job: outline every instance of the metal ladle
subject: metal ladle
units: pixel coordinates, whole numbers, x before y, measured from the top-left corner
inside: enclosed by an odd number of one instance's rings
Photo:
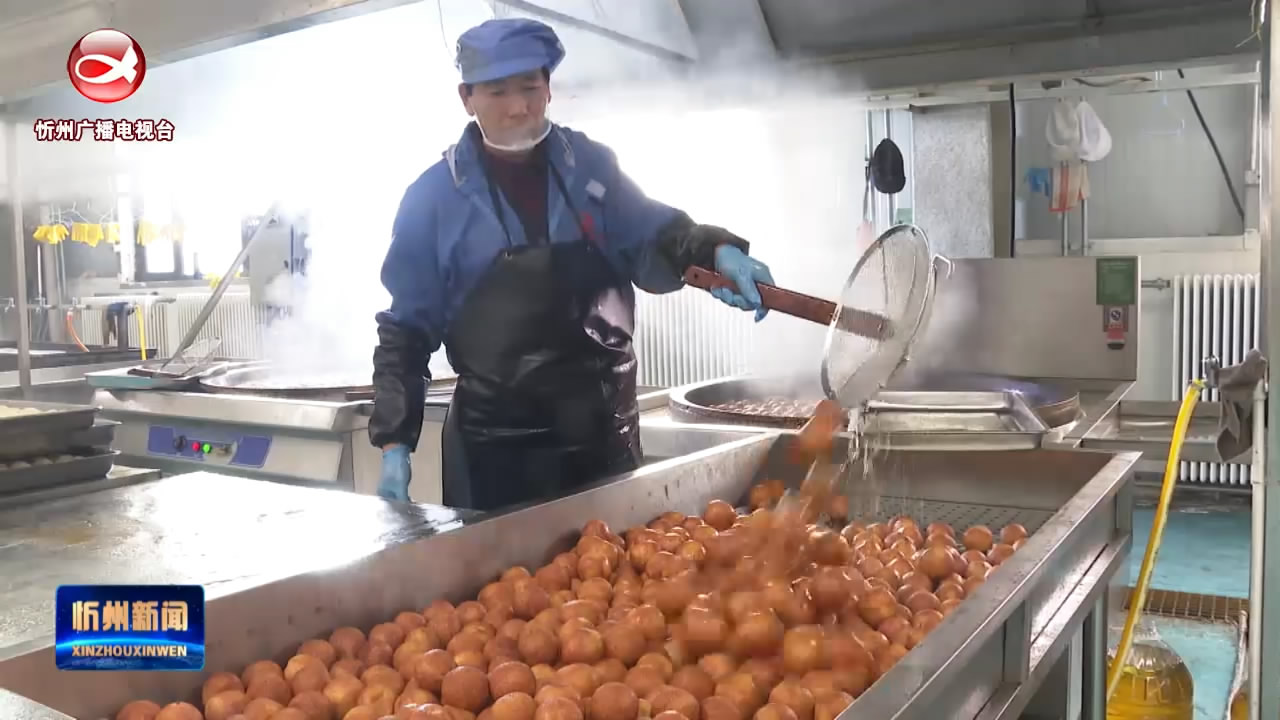
[[[281,214],[281,203],[275,202],[267,210],[248,241],[244,245],[227,270],[219,280],[211,294],[173,354],[154,372],[158,375],[164,375],[166,369],[175,360],[184,357],[184,353],[191,347],[202,330],[227,289],[248,257],[251,250],[265,233],[267,227],[278,220]]]

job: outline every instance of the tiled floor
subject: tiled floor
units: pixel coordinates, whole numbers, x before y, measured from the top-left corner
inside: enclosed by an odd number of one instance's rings
[[[1235,669],[1237,631],[1233,625],[1172,618],[1157,618],[1154,623],[1161,639],[1182,657],[1192,675],[1194,687],[1195,720],[1222,720],[1230,699]]]
[[[1151,585],[1163,589],[1232,597],[1247,598],[1250,556],[1250,515],[1248,509],[1229,509],[1198,506],[1181,506],[1171,511],[1164,533]],[[1153,519],[1153,508],[1137,508],[1134,513],[1134,548],[1130,558],[1131,582],[1136,579]]]
[[[1248,596],[1250,524],[1248,508],[1178,504],[1170,514],[1152,579],[1152,588],[1243,598]],[[1181,655],[1191,671],[1195,685],[1196,720],[1222,720],[1230,695],[1236,657],[1237,631],[1234,625],[1156,617],[1152,620],[1162,639]],[[1134,547],[1130,560],[1130,583],[1136,580],[1153,517],[1152,508],[1138,508],[1134,514]]]

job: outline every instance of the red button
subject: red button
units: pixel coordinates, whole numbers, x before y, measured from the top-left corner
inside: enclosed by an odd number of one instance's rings
[[[199,443],[192,443],[192,450],[196,452],[199,452],[201,448],[201,444]]]

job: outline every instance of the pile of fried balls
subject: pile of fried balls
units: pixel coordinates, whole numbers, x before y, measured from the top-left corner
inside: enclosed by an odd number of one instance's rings
[[[439,599],[420,611],[407,610],[367,631],[342,626],[325,638],[306,640],[284,666],[270,660],[255,661],[239,674],[218,671],[204,681],[200,703],[130,701],[114,720],[832,720],[917,645],[1027,540],[1027,529],[1013,523],[996,531],[981,525],[958,531],[943,522],[922,526],[906,515],[885,522],[845,524],[848,503],[838,496],[820,513],[784,513],[782,483],[769,481],[751,489],[749,513],[721,500],[711,501],[700,516],[667,511],[647,525],[616,534],[600,519],[587,522],[575,547],[535,570],[510,567],[472,599],[456,605]]]

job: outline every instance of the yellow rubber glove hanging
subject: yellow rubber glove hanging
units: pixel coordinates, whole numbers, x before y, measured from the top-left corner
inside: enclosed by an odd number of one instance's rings
[[[51,245],[55,245],[63,241],[68,236],[68,230],[64,225],[58,224],[42,225],[37,227],[33,235],[35,241]]]
[[[102,241],[104,234],[101,224],[88,224],[85,228],[85,237],[84,242],[91,247],[96,247]]]
[[[160,236],[156,227],[153,223],[144,220],[139,223],[137,233],[137,244],[142,247],[146,247],[152,240]]]
[[[120,240],[120,228],[118,223],[110,223],[105,226],[105,239],[108,244],[115,245],[119,244]]]
[[[219,274],[204,274],[204,279],[208,282],[210,287],[215,287],[222,280],[223,276]],[[243,271],[238,271],[233,275],[233,279],[238,280],[243,279]]]

